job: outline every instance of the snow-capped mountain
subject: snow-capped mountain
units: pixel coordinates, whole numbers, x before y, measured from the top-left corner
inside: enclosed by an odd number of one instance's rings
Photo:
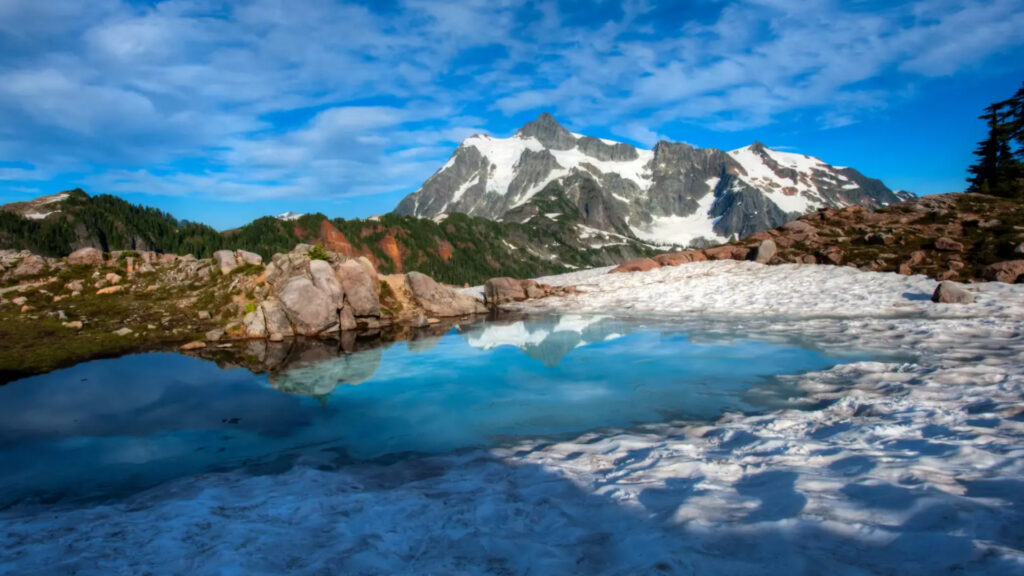
[[[287,211],[276,216],[277,219],[284,221],[293,221],[300,218],[305,215],[301,213],[296,213],[291,211]]]
[[[483,135],[471,136],[460,145],[445,165],[397,206],[396,213],[436,219],[452,213],[464,213],[496,220],[524,222],[537,217],[573,219],[581,236],[596,230],[635,237],[653,244],[688,244],[701,239],[715,243],[735,235],[741,237],[779,225],[817,208],[857,205],[876,207],[905,200],[877,180],[868,178],[851,168],[830,166],[817,158],[773,150],[760,143],[728,152],[663,141],[648,151],[623,143],[570,133],[546,112],[505,140]]]

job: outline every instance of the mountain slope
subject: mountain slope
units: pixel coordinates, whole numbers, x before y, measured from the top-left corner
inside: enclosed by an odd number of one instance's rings
[[[904,200],[879,181],[868,178],[851,168],[833,167],[813,157],[772,150],[759,143],[730,152],[698,148],[682,143],[659,142],[652,150],[641,150],[630,145],[570,133],[546,112],[506,139],[478,135],[467,139],[458,147],[446,164],[397,206],[395,213],[434,219],[458,212],[495,220],[522,222],[543,212],[529,206],[550,201],[553,183],[575,208],[572,217],[588,228],[634,237],[654,244],[681,244],[717,242],[769,229],[816,209],[857,205],[874,208]]]
[[[500,222],[459,214],[433,220],[390,214],[365,220],[328,219],[324,214],[292,214],[262,217],[242,227],[221,233],[206,225],[181,221],[156,209],[133,205],[111,195],[90,196],[79,189],[24,202],[0,206],[0,249],[27,249],[46,256],[61,257],[81,247],[95,247],[105,252],[128,250],[189,254],[205,259],[218,249],[242,249],[258,253],[268,260],[273,254],[287,252],[299,243],[319,244],[332,251],[353,257],[366,256],[384,273],[418,270],[446,283],[478,283],[495,276],[529,277],[615,263],[632,258],[654,254],[654,249],[634,239],[595,230],[581,239],[573,222],[554,214],[554,207],[528,222]],[[570,206],[556,189],[549,193],[551,205]],[[603,239],[594,246],[593,239]]]

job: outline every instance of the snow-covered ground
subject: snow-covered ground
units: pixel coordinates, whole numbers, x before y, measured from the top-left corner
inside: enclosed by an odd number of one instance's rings
[[[234,472],[182,480],[116,503],[48,512],[19,508],[0,512],[0,573],[197,573],[201,574],[330,573],[728,574],[1023,573],[1024,564],[1024,287],[992,283],[977,286],[975,305],[938,305],[928,302],[933,280],[823,266],[764,266],[747,262],[701,262],[642,273],[607,275],[602,269],[545,279],[548,283],[579,284],[586,294],[531,304],[531,309],[678,318],[680,322],[723,322],[761,336],[810,340],[827,349],[885,351],[898,362],[860,362],[792,377],[817,405],[756,415],[732,414],[710,424],[667,423],[626,430],[599,430],[565,442],[531,441],[509,448],[409,459],[391,464],[333,466],[329,463],[301,463],[281,473],[257,476]]]

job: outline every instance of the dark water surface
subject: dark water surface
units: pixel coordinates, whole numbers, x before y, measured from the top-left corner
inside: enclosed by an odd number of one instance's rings
[[[440,335],[359,350],[333,343],[246,344],[234,351],[216,352],[219,362],[172,353],[147,353],[84,363],[61,371],[17,381],[0,388],[0,508],[25,499],[48,502],[84,498],[116,497],[174,478],[210,471],[242,468],[258,475],[288,468],[297,458],[327,467],[358,459],[397,458],[410,453],[438,452],[503,443],[524,437],[576,435],[588,430],[680,419],[712,419],[727,411],[757,411],[785,405],[800,393],[773,376],[826,368],[861,357],[834,357],[798,344],[753,339],[748,335],[685,331],[673,325],[567,315],[514,322],[465,324]]]

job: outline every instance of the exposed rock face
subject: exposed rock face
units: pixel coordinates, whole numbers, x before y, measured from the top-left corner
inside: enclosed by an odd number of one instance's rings
[[[236,253],[237,258],[241,263],[259,266],[263,264],[263,258],[258,254],[243,250],[238,250]]]
[[[336,309],[342,308],[344,304],[345,294],[341,283],[333,268],[328,262],[320,260],[313,260],[309,262],[309,268],[313,283],[315,287],[325,293]]]
[[[675,252],[657,255],[652,259],[662,266],[676,266],[687,263],[708,260],[703,251],[684,251],[682,252]]]
[[[974,296],[960,285],[956,283],[948,281],[942,281],[937,286],[932,296],[932,301],[938,303],[947,303],[968,304],[974,302]]]
[[[1007,283],[1018,283],[1024,275],[1024,260],[1013,260],[995,263],[989,266],[983,271],[984,278],[991,281],[997,281]]]
[[[288,280],[280,295],[279,299],[289,320],[293,326],[296,334],[307,336],[316,336],[326,331],[338,323],[337,309],[328,295],[321,290],[315,287],[311,280],[303,276],[297,276]]]
[[[570,207],[572,214],[562,213],[588,227],[629,236],[660,244],[688,244],[701,238],[713,242],[766,230],[813,210],[827,207],[838,208],[852,205],[878,207],[906,199],[853,169],[832,167],[815,158],[772,150],[759,143],[730,152],[698,148],[682,143],[659,142],[652,150],[639,150],[633,146],[570,133],[548,114],[543,114],[507,140],[478,135],[465,140],[442,168],[397,206],[396,213],[431,218],[453,213],[465,213],[486,218],[522,221],[522,211],[534,203]]]
[[[263,313],[266,325],[266,332],[270,338],[289,336],[293,334],[293,328],[283,307],[277,300],[267,300],[260,305],[260,309]]]
[[[266,338],[269,334],[266,325],[266,320],[262,306],[258,306],[255,311],[249,313],[244,317],[243,322],[246,337],[249,338],[261,339]]]
[[[485,301],[489,306],[493,306],[503,304],[514,301],[522,301],[527,299],[526,291],[523,285],[519,280],[507,277],[489,279],[484,285],[485,295]]]
[[[481,303],[471,296],[459,292],[449,287],[441,285],[428,276],[418,272],[409,272],[406,276],[408,286],[414,300],[427,314],[438,317],[451,317],[468,315],[486,312],[486,308]]]
[[[68,257],[68,263],[72,265],[78,265],[99,266],[104,263],[102,252],[95,248],[87,247],[72,252]]]

